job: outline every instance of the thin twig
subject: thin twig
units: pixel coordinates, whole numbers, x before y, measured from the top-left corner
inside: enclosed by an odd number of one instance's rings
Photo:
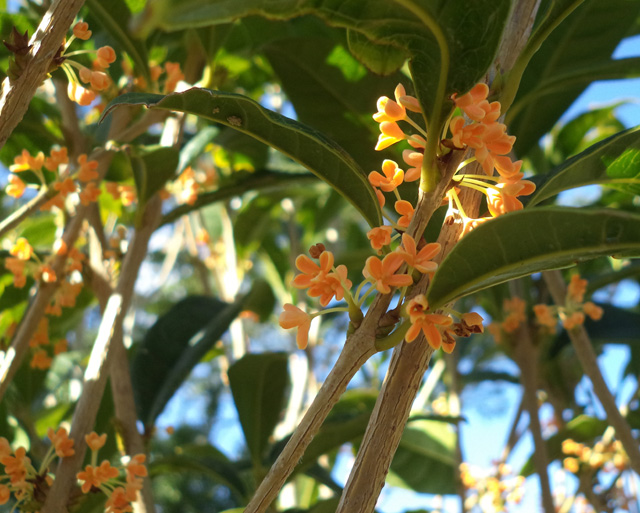
[[[533,460],[539,478],[542,495],[542,508],[547,513],[556,513],[552,495],[548,471],[549,460],[545,441],[542,434],[542,429],[540,421],[537,395],[538,385],[537,381],[538,371],[538,352],[533,343],[529,325],[525,324],[520,326],[514,337],[514,354],[515,360],[520,370],[523,393],[522,402],[529,415],[529,428],[534,440]],[[516,296],[522,297],[521,282],[511,282],[512,289]]]
[[[594,351],[588,333],[582,324],[567,332],[577,357],[585,373],[591,381],[593,389],[606,413],[608,422],[612,425],[629,458],[630,465],[636,473],[640,474],[640,449],[638,445],[638,441],[634,438],[629,425],[618,409],[614,398],[605,381],[599,368],[596,355]],[[566,293],[566,285],[559,270],[543,272],[543,277],[556,304],[564,306]]]
[[[0,99],[0,150],[28,109],[29,103],[51,67],[52,61],[73,21],[85,0],[59,0],[53,3],[45,14],[37,30],[30,40],[31,49],[27,57],[28,61],[21,74],[16,80],[12,80],[8,77],[3,81]]]
[[[45,513],[59,513],[66,510],[68,497],[76,482],[76,475],[82,464],[87,445],[82,442],[85,436],[92,430],[104,390],[113,357],[114,340],[122,339],[122,322],[130,304],[134,286],[141,265],[146,255],[148,242],[159,221],[161,202],[157,194],[147,204],[141,225],[134,235],[123,263],[120,277],[115,291],[108,300],[85,374],[82,394],[75,409],[69,438],[76,440],[75,455],[61,460],[56,473],[56,477],[41,511]]]
[[[0,222],[0,238],[2,238],[10,231],[35,212],[58,192],[57,191],[44,188],[39,191],[38,195],[33,198],[27,203],[22,206]]]
[[[5,352],[4,357],[0,363],[0,401],[3,397],[29,349],[29,343],[36,331],[46,309],[58,288],[67,256],[55,256],[51,266],[59,280],[52,283],[40,283],[36,294],[21,322],[13,338],[11,345]],[[81,212],[69,221],[62,238],[68,247],[73,247],[79,234],[83,219]]]

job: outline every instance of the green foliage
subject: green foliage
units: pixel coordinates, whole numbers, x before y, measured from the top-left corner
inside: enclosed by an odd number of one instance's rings
[[[233,128],[247,134],[277,149],[306,167],[320,178],[335,188],[355,206],[373,227],[381,223],[380,209],[375,195],[364,174],[356,162],[338,146],[327,137],[295,121],[265,109],[251,99],[232,93],[223,93],[201,89],[192,89],[186,92],[167,96],[133,93],[120,96],[109,105],[106,112],[119,105],[132,105],[141,104],[150,107],[192,113]]]
[[[241,303],[230,305],[214,298],[200,296],[186,298],[176,304],[151,327],[138,347],[131,363],[132,376],[138,416],[148,430],[152,427],[156,418],[193,368],[215,344],[241,310]]]
[[[287,361],[287,355],[283,353],[264,353],[260,354],[248,354],[229,368],[229,382],[245,438],[254,466],[259,469],[267,448],[267,442],[277,424],[285,398],[285,392],[288,384]]]
[[[510,280],[544,270],[568,267],[587,259],[609,255],[617,256],[640,256],[640,219],[637,215],[605,210],[587,210],[557,207],[542,207],[508,214],[484,223],[462,239],[449,254],[438,268],[427,297],[432,309],[464,296]],[[529,234],[526,239],[521,238],[523,233]]]

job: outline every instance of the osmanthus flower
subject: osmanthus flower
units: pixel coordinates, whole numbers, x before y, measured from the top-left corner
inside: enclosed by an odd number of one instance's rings
[[[179,82],[185,78],[183,72],[181,71],[180,64],[176,62],[165,62],[165,70],[167,75],[164,87],[164,93],[174,92]]]
[[[25,237],[21,237],[16,240],[14,246],[10,249],[10,254],[16,257],[21,260],[29,260],[33,255],[33,249]]]
[[[66,147],[62,147],[58,150],[52,148],[50,152],[50,156],[46,157],[44,163],[44,167],[48,170],[52,172],[57,171],[60,165],[68,164],[68,151]]]
[[[409,202],[405,200],[399,200],[395,202],[394,207],[396,211],[400,216],[397,221],[398,226],[405,228],[407,228],[410,224],[414,214],[414,209],[413,205]]]
[[[4,262],[5,268],[11,272],[14,276],[14,280],[13,285],[17,288],[23,288],[26,284],[26,276],[24,272],[26,264],[26,261],[15,257],[7,257]]]
[[[77,176],[80,181],[85,182],[96,180],[99,176],[97,169],[99,165],[98,161],[94,160],[88,160],[88,156],[85,154],[80,154],[77,160],[79,167]]]
[[[594,304],[593,302],[587,301],[582,306],[583,312],[593,320],[596,321],[600,320],[602,318],[604,311],[602,308]]]
[[[102,191],[97,186],[95,182],[88,182],[84,187],[79,194],[81,203],[83,206],[87,206],[91,203],[96,202]]]
[[[119,476],[119,472],[117,468],[113,467],[108,460],[104,460],[99,466],[91,465],[86,465],[84,471],[79,472],[76,476],[78,480],[83,481],[81,487],[82,493],[88,493],[93,487],[98,488],[111,479],[115,479]]]
[[[279,317],[279,324],[281,328],[288,329],[297,328],[296,342],[299,349],[305,349],[308,343],[308,337],[312,316],[294,305],[288,303],[283,306],[283,311]]]
[[[33,355],[30,363],[30,367],[35,369],[42,370],[46,370],[50,368],[53,360],[47,353],[45,349],[40,349],[35,351]]]
[[[8,502],[10,498],[11,492],[9,487],[3,484],[0,484],[0,505],[2,505]]]
[[[297,257],[295,263],[296,268],[302,273],[296,276],[293,281],[293,286],[299,289],[307,288],[314,284],[318,279],[322,279],[332,270],[334,262],[334,256],[332,252],[328,251],[323,251],[319,257],[319,265],[314,262],[311,258],[303,254]]]
[[[403,154],[402,154],[404,162],[411,167],[405,171],[404,178],[404,182],[411,182],[415,181],[419,179],[421,175],[421,170],[423,162],[424,154],[423,152],[408,149],[403,151]]]
[[[406,94],[406,90],[402,84],[398,84],[395,89],[394,94],[396,102],[385,96],[380,97],[377,102],[378,112],[373,115],[374,120],[378,122],[391,121],[398,121],[406,119],[406,109],[415,112],[421,112],[422,110],[417,99]]]
[[[475,121],[482,121],[486,114],[486,110],[482,107],[486,103],[488,104],[487,99],[489,91],[489,87],[483,83],[479,83],[472,88],[469,92],[458,97],[456,92],[451,96],[457,106],[471,119]]]
[[[503,303],[503,311],[508,314],[501,324],[502,330],[507,333],[512,333],[516,331],[522,322],[526,321],[526,316],[525,311],[527,302],[516,296],[510,299],[505,299]]]
[[[446,327],[451,325],[454,321],[449,316],[440,314],[428,313],[428,303],[424,294],[419,294],[410,300],[407,305],[406,310],[410,319],[411,325],[405,336],[405,341],[412,342],[422,332],[430,346],[435,350],[441,349],[442,341],[442,335],[438,327]]]
[[[91,37],[92,33],[87,22],[79,21],[74,25],[73,30],[73,35],[77,38],[83,40],[87,40]]]
[[[379,128],[381,133],[379,136],[378,141],[375,147],[376,152],[382,150],[402,140],[407,139],[407,135],[402,130],[396,122],[390,121],[384,121],[380,123]]]
[[[402,233],[402,245],[395,250],[400,255],[408,266],[415,269],[424,274],[425,273],[436,272],[438,264],[432,261],[432,258],[436,256],[441,250],[441,245],[438,243],[431,243],[425,244],[418,252],[414,238],[406,233]]]
[[[98,435],[95,431],[85,435],[85,441],[88,447],[93,451],[97,451],[105,445],[107,436],[106,434]]]
[[[56,453],[58,457],[69,457],[75,455],[75,450],[73,449],[74,443],[73,439],[68,438],[68,433],[65,428],[61,428],[56,432],[51,428],[49,428],[47,434],[53,445]]]
[[[53,186],[54,190],[58,191],[63,199],[68,195],[76,192],[76,185],[74,181],[71,177],[67,177],[62,181],[58,181],[54,182]]]
[[[17,176],[11,173],[8,178],[8,184],[5,189],[6,194],[11,197],[18,198],[22,197],[26,188],[26,184]]]
[[[367,237],[370,241],[372,248],[376,250],[381,250],[385,246],[390,244],[391,240],[391,236],[393,229],[391,226],[381,226],[372,229],[367,232]]]
[[[403,256],[395,252],[387,255],[381,260],[373,256],[367,259],[363,272],[364,277],[374,285],[378,291],[384,294],[390,293],[392,287],[403,287],[412,285],[413,283],[411,276],[404,274],[395,274],[396,272],[403,263]]]
[[[542,304],[536,304],[533,308],[534,313],[537,321],[540,325],[552,330],[556,328],[558,320],[554,315],[553,311],[548,305]]]
[[[579,274],[574,274],[571,278],[570,282],[567,288],[567,293],[568,299],[577,303],[582,303],[584,296],[588,283],[586,279],[582,279]]]
[[[45,157],[43,152],[39,152],[34,158],[25,148],[20,155],[14,158],[14,165],[9,166],[9,170],[14,173],[29,170],[36,172],[41,170],[44,163]]]
[[[389,192],[394,190],[403,183],[404,175],[404,171],[398,167],[397,163],[391,160],[385,159],[383,162],[382,167],[383,175],[376,171],[371,172],[368,177],[369,181],[373,186],[381,189],[382,191]]]
[[[9,476],[11,485],[16,486],[26,485],[26,479],[28,475],[35,475],[35,470],[31,464],[30,458],[26,456],[26,450],[24,447],[20,447],[15,450],[14,457],[10,454],[0,458],[0,463],[5,466],[4,473]]]

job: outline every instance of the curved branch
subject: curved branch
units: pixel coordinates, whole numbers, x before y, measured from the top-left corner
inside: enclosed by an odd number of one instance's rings
[[[599,368],[596,355],[594,351],[588,333],[582,324],[567,332],[577,357],[581,364],[585,373],[591,381],[593,388],[607,415],[607,419],[613,427],[629,458],[630,465],[636,473],[640,474],[640,449],[637,441],[633,436],[630,426],[620,412],[615,402],[615,398],[608,387]],[[543,277],[556,304],[564,306],[566,293],[566,285],[559,270],[543,272]]]

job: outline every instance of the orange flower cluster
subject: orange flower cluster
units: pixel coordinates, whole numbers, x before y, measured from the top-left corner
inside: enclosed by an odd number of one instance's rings
[[[456,116],[451,119],[449,127],[452,135],[444,144],[454,149],[473,148],[476,160],[480,163],[486,175],[458,175],[453,179],[459,184],[475,189],[486,195],[490,216],[494,217],[524,208],[518,197],[529,195],[536,190],[533,182],[523,179],[524,174],[520,172],[522,161],[514,162],[508,157],[516,138],[507,134],[505,125],[496,121],[500,115],[501,106],[499,102],[488,102],[487,98],[489,91],[487,84],[477,84],[467,93],[459,97],[455,93],[452,97],[456,105],[467,116]],[[450,210],[456,211],[463,225],[462,236],[487,218],[473,219],[467,217],[458,200],[456,187],[448,192]],[[493,177],[495,169],[498,173],[499,177]]]
[[[578,474],[582,472],[590,473],[594,470],[604,469],[606,471],[616,471],[621,472],[629,468],[629,459],[620,442],[616,440],[608,442],[598,441],[592,448],[571,439],[567,439],[562,442],[562,453],[568,456],[563,459],[563,466],[565,470],[574,474]]]
[[[108,460],[103,460],[98,466],[97,462],[99,449],[103,447],[106,442],[106,434],[99,435],[93,431],[84,438],[91,451],[91,465],[85,465],[85,469],[77,474],[77,479],[82,482],[81,489],[84,494],[99,490],[106,494],[108,498],[105,504],[105,513],[123,513],[132,511],[132,504],[136,499],[138,491],[142,489],[142,478],[148,475],[145,464],[146,455],[142,454],[132,456],[121,468],[125,471],[126,479],[124,483],[119,480],[120,468],[112,466]]]
[[[574,274],[568,286],[566,299],[564,306],[549,306],[545,304],[538,304],[534,306],[534,312],[536,316],[538,324],[550,333],[554,333],[559,319],[565,329],[570,330],[579,325],[583,324],[585,320],[585,314],[595,321],[600,320],[603,314],[603,309],[590,301],[584,302],[584,297],[587,285],[587,280],[581,279],[578,274]]]
[[[25,447],[18,447],[14,452],[6,438],[0,436],[0,462],[4,467],[4,473],[0,473],[0,505],[7,503],[13,494],[15,501],[14,510],[22,504],[32,504],[46,493],[41,487],[49,488],[54,480],[49,474],[49,469],[56,457],[63,458],[73,456],[75,453],[73,440],[69,438],[65,428],[61,428],[56,431],[49,427],[48,436],[52,443],[41,464],[40,469],[36,470],[26,452]]]
[[[414,284],[413,273],[432,274],[437,270],[437,263],[432,260],[440,251],[440,245],[417,240],[404,231],[411,225],[414,214],[414,205],[400,197],[398,188],[402,183],[416,181],[421,177],[427,134],[407,113],[422,112],[417,98],[408,95],[401,83],[395,88],[395,101],[385,96],[379,99],[377,105],[378,110],[373,116],[381,131],[375,150],[381,150],[405,139],[412,148],[403,152],[403,159],[410,168],[405,172],[394,160],[383,160],[381,171],[373,171],[367,176],[382,208],[386,203],[384,192],[391,192],[397,197],[393,207],[399,216],[394,220],[388,218],[391,224],[375,227],[366,234],[378,256],[367,257],[363,271],[364,280],[353,297],[350,291],[351,285],[344,266],[333,269],[333,255],[328,252],[318,253],[319,265],[303,254],[296,261],[296,266],[303,273],[294,278],[294,287],[307,289],[310,297],[320,297],[321,306],[327,306],[332,299],[347,301],[349,308],[333,308],[327,311],[310,314],[291,304],[286,304],[280,318],[280,326],[285,329],[298,328],[297,341],[299,347],[306,347],[311,319],[329,311],[348,310],[353,321],[354,311],[358,311],[366,296],[374,289],[383,294],[390,294],[394,288],[402,288],[398,307],[411,320],[405,340],[410,343],[422,332],[433,349],[453,350],[455,343],[453,336],[468,336],[482,331],[482,318],[477,314],[458,314],[462,321],[455,324],[450,316],[428,312],[425,295],[416,296],[409,301],[403,301],[408,288]],[[510,152],[513,141],[504,131],[494,134],[496,127],[505,127],[496,123],[499,113],[499,104],[489,104],[478,96],[477,87],[469,95],[456,100],[477,118],[483,119],[483,128],[494,124],[484,137],[484,146],[488,151],[483,160],[495,162],[503,169],[507,167],[504,154]],[[520,180],[521,176],[514,172],[500,178],[501,182],[491,191],[507,191],[512,197],[523,193],[532,188]],[[511,199],[505,208],[502,194],[491,202],[491,210],[496,212],[511,208]],[[406,134],[399,125],[400,121],[407,123],[422,134]],[[368,282],[372,286],[360,297],[361,287]],[[392,251],[390,245],[400,236],[402,242]],[[481,221],[468,219],[468,230]]]
[[[174,92],[179,82],[185,79],[185,77],[178,62],[165,62],[164,67],[154,62],[149,63],[149,75],[153,84],[148,84],[146,79],[141,76],[134,77],[134,71],[127,61],[122,61],[122,69],[136,89],[144,91],[159,92],[166,94]],[[163,87],[159,85],[160,77],[165,74]]]
[[[66,74],[69,81],[67,92],[70,99],[82,106],[89,106],[96,98],[98,93],[109,88],[112,82],[105,70],[116,60],[116,54],[111,46],[102,46],[95,51],[96,56],[93,62],[93,69],[91,70],[80,63],[70,59],[66,55],[62,67]],[[74,39],[87,40],[91,37],[92,33],[86,22],[79,21],[73,28],[73,35],[65,46],[65,52],[69,47]],[[73,55],[93,53],[87,50],[73,52]],[[74,68],[78,70],[79,81],[75,73]],[[89,84],[89,88],[84,87],[81,83]]]
[[[453,335],[460,337],[469,337],[472,333],[483,333],[483,319],[477,312],[471,312],[460,315],[460,321],[455,324],[449,315],[430,313],[427,299],[422,293],[407,302],[406,310],[411,324],[405,336],[406,342],[412,342],[422,332],[430,346],[435,350],[442,348],[445,352],[450,353],[454,350],[456,343]]]
[[[522,501],[524,493],[524,486],[525,480],[524,476],[514,476],[511,468],[504,463],[485,471],[479,468],[474,468],[464,462],[460,466],[461,481],[467,492],[467,497],[465,501],[465,509],[470,511],[478,507],[483,511],[507,511],[507,503],[518,504]]]
[[[514,333],[527,318],[526,311],[526,302],[517,296],[510,299],[505,299],[503,303],[503,312],[505,316],[502,322],[493,322],[487,327],[497,344],[502,344],[503,334],[509,334]]]

